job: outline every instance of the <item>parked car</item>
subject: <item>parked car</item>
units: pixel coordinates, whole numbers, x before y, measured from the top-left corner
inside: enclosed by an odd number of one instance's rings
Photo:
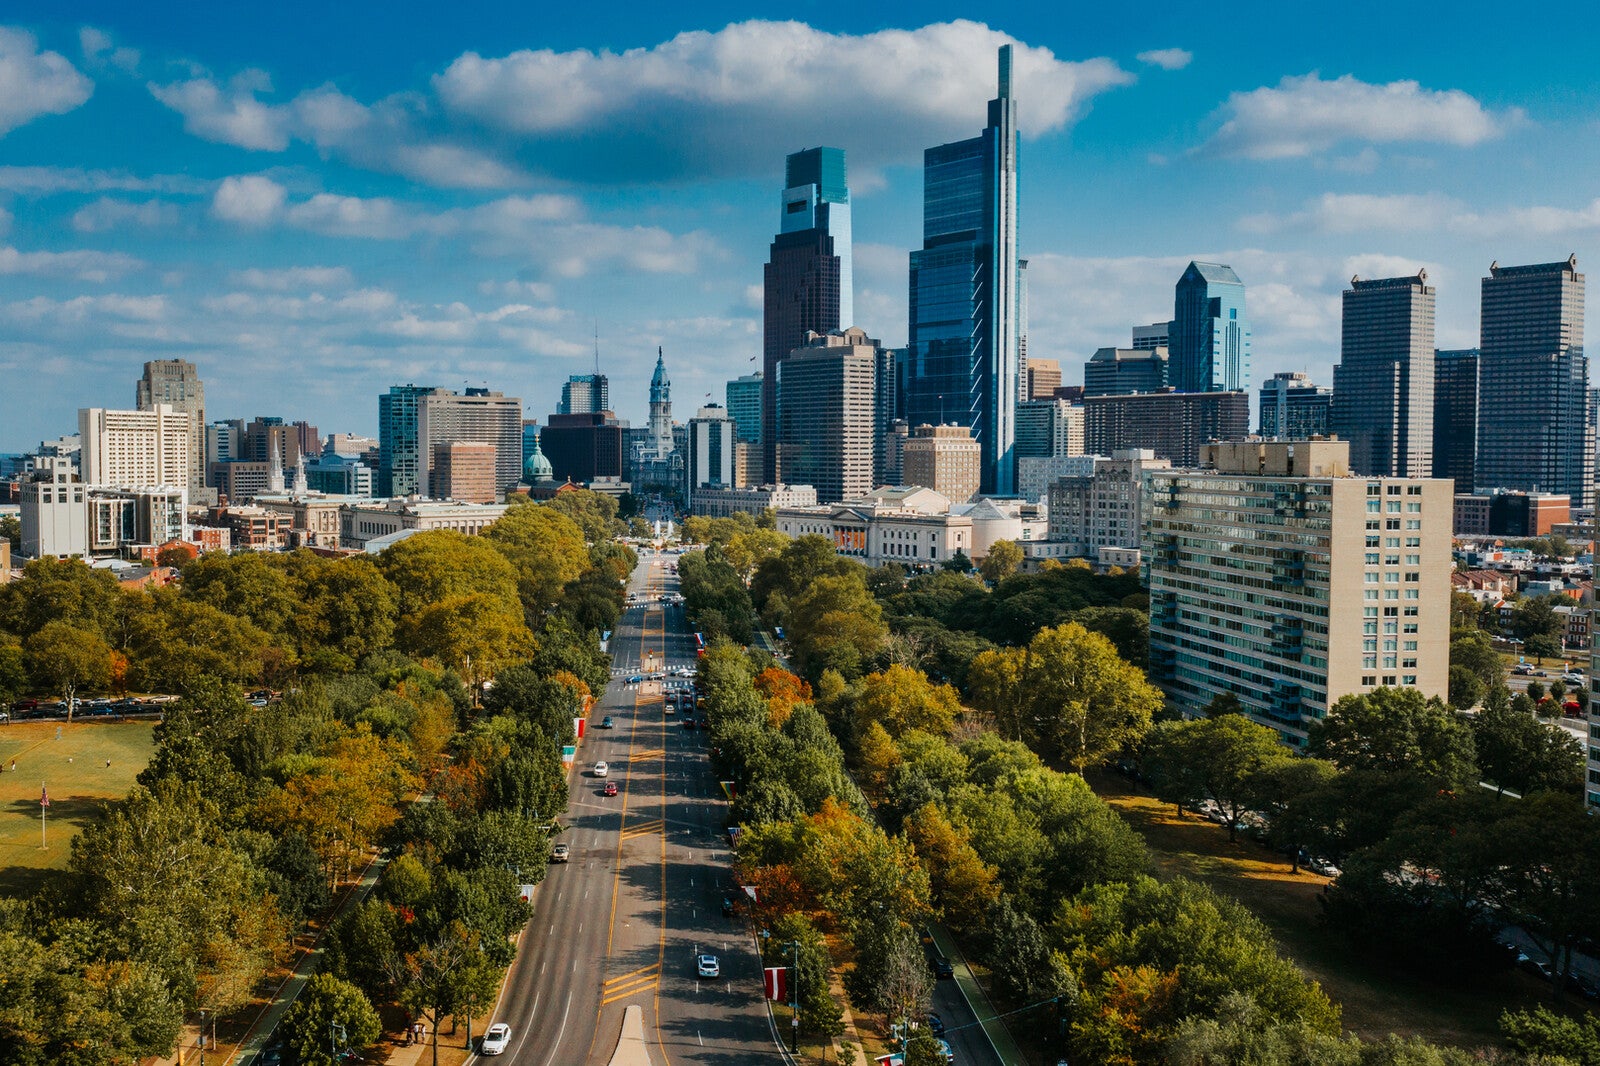
[[[1533,675],[1534,669],[1531,665],[1524,663],[1520,663],[1512,668],[1512,673],[1516,675]]]
[[[936,954],[933,960],[932,966],[935,977],[940,980],[953,979],[953,967],[948,958],[940,954]]]
[[[936,1036],[942,1037],[945,1032],[945,1023],[938,1013],[930,1011],[927,1018],[927,1023],[930,1031]]]

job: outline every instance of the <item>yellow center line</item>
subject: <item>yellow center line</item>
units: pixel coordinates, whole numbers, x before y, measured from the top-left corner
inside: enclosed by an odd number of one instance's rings
[[[659,971],[660,965],[659,963],[643,967],[632,972],[608,979],[603,983],[608,986],[617,984],[640,976],[649,973]]]
[[[602,1006],[624,999],[658,986],[660,981],[660,974],[654,974],[638,980],[627,986],[605,990],[602,1000]]]
[[[663,717],[658,720],[661,726],[662,762],[659,775],[661,820],[663,827],[660,840],[660,913],[658,947],[658,967],[664,967],[665,950],[667,883],[667,835],[665,828],[667,817],[667,773],[665,765],[666,721]],[[657,1045],[666,1066],[671,1066],[662,1034],[659,1001],[660,986],[658,981],[655,991],[653,1005],[657,1034]],[[661,660],[665,668],[664,615],[661,639]]]

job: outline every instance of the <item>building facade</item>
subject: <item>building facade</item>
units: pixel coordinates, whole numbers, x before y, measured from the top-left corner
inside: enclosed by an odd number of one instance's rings
[[[136,382],[136,410],[153,411],[158,404],[165,404],[187,416],[189,423],[189,449],[190,465],[185,483],[191,500],[199,501],[205,494],[205,400],[204,387],[194,363],[182,359],[148,361],[144,364],[142,377]]]
[[[1435,352],[1434,373],[1433,477],[1454,480],[1458,493],[1472,491],[1476,486],[1476,449],[1479,411],[1480,373],[1480,352],[1476,349],[1440,350]]]
[[[191,416],[160,402],[149,411],[137,411],[90,408],[79,409],[79,434],[81,441],[80,473],[85,484],[112,487],[130,487],[188,485],[191,477]]]
[[[463,394],[437,389],[422,397],[418,407],[417,430],[420,450],[419,492],[429,485],[431,465],[438,444],[459,441],[477,442],[489,445],[493,451],[493,476],[495,489],[500,492],[519,483],[523,465],[522,408],[520,399],[482,388],[467,388]]]
[[[981,452],[969,429],[963,426],[939,426],[921,425],[914,428],[910,437],[904,442],[902,460],[902,480],[904,485],[930,488],[953,503],[965,503],[979,492],[981,469]]]
[[[1081,454],[1072,456],[1038,457],[1023,457],[1018,460],[1017,495],[1025,501],[1038,502],[1046,500],[1050,485],[1062,477],[1086,477],[1092,475],[1098,456]]]
[[[779,481],[776,450],[779,422],[778,366],[813,333],[825,335],[853,325],[852,244],[850,202],[844,150],[819,146],[787,156],[779,232],[773,239],[764,273],[764,309],[761,428],[759,439],[763,447],[763,481]]]
[[[584,375],[571,375],[562,388],[561,398],[558,402],[557,414],[594,414],[611,410],[609,402],[609,386],[607,376],[597,372]]]
[[[1015,452],[1019,466],[1024,458],[1083,455],[1085,443],[1084,410],[1080,404],[1073,404],[1063,400],[1046,399],[1025,401],[1017,406]]]
[[[1062,374],[1059,362],[1053,359],[1027,358],[1025,362],[1025,380],[1022,394],[1024,401],[1050,400],[1054,398],[1055,390],[1061,386]]]
[[[1241,439],[1249,434],[1249,397],[1243,392],[1184,393],[1168,391],[1127,396],[1086,397],[1084,401],[1085,417],[1085,452],[1104,456],[1129,448],[1148,449],[1180,466],[1197,465],[1203,445],[1212,441]]]
[[[1101,348],[1085,363],[1083,395],[1088,396],[1117,395],[1158,391],[1170,387],[1170,360],[1167,348],[1158,346],[1150,348]]]
[[[623,440],[625,427],[609,412],[583,414],[557,414],[550,417],[540,436],[540,448],[550,463],[553,480],[586,483],[602,478],[622,478],[624,451]]]
[[[419,495],[426,486],[419,425],[424,398],[433,395],[449,395],[446,389],[408,384],[401,386],[391,386],[388,392],[379,396],[379,462],[375,492],[382,497]]]
[[[1131,330],[1131,348],[1143,350],[1152,350],[1159,348],[1170,349],[1171,321],[1164,321],[1145,325],[1134,325]]]
[[[881,346],[857,327],[840,332],[810,335],[809,342],[791,353],[777,365],[779,408],[777,451],[785,482],[813,485],[822,504],[860,497],[871,491],[876,465],[876,394]]]
[[[697,494],[706,489],[723,489],[736,487],[736,460],[737,426],[725,407],[711,403],[701,408],[688,424],[686,464],[686,502],[694,514]]]
[[[26,558],[86,558],[88,551],[87,486],[81,481],[70,458],[59,456],[38,458],[31,478],[24,482],[20,499],[21,555]]]
[[[430,457],[428,495],[434,499],[478,504],[493,503],[499,498],[495,447],[487,442],[468,440],[451,440],[433,444]]]
[[[1020,359],[1022,267],[1017,251],[1017,100],[1012,96],[1011,45],[999,52],[999,92],[989,103],[989,124],[979,137],[927,149],[924,154],[924,245],[910,254],[908,352],[898,413],[911,425],[966,425],[981,446],[983,459],[982,492],[1006,496],[1014,492],[1014,419],[1022,367]]]
[[[959,552],[970,558],[972,550],[972,522],[967,516],[952,514],[949,501],[929,488],[881,488],[861,498],[828,506],[782,509],[776,513],[776,529],[792,538],[815,534],[829,539],[838,555],[856,559],[871,568],[892,562],[914,569],[936,569]]]
[[[1481,284],[1480,391],[1475,486],[1568,494],[1576,508],[1593,502],[1594,434],[1589,408],[1588,361],[1583,348],[1585,276],[1577,272],[1576,255],[1563,262],[1503,268],[1494,263]]]
[[[1226,442],[1207,447],[1204,470],[1154,471],[1149,476],[1148,519],[1142,545],[1150,592],[1151,676],[1165,691],[1169,704],[1187,716],[1200,716],[1213,698],[1226,692],[1238,697],[1248,715],[1296,746],[1304,743],[1307,728],[1343,696],[1384,686],[1412,688],[1430,697],[1448,694],[1452,497],[1450,482],[1433,479],[1357,477],[1349,471],[1347,441]]]
[[[1334,369],[1334,432],[1350,443],[1351,469],[1360,476],[1428,477],[1432,475],[1435,289],[1427,284],[1425,270],[1412,277],[1363,280],[1355,277],[1343,294],[1341,362]]]
[[[770,509],[775,511],[786,508],[805,508],[817,506],[817,495],[814,487],[806,485],[766,485],[754,487],[705,488],[695,492],[691,513],[705,517],[720,518],[732,517],[736,513],[759,515]]]
[[[1330,388],[1313,384],[1303,372],[1280,372],[1261,384],[1259,396],[1259,432],[1262,437],[1302,440],[1331,433],[1333,392]]]
[[[1048,540],[1065,545],[1068,556],[1098,559],[1103,548],[1139,550],[1145,508],[1145,477],[1152,471],[1170,469],[1172,464],[1149,450],[1131,449],[1116,452],[1111,458],[1095,457],[1091,474],[1059,478],[1048,487]]]
[[[1245,287],[1233,269],[1227,265],[1194,261],[1189,264],[1175,287],[1174,317],[1168,327],[1172,386],[1183,392],[1238,391],[1248,389],[1251,348],[1251,335],[1245,310]]]
[[[725,388],[725,404],[727,413],[735,422],[737,437],[739,441],[757,445],[761,444],[763,372],[759,371],[727,381]]]
[[[368,503],[346,504],[341,509],[341,545],[346,548],[363,549],[369,541],[405,530],[423,531],[449,529],[471,536],[480,533],[505,513],[507,504],[471,504],[411,499],[395,499]]]

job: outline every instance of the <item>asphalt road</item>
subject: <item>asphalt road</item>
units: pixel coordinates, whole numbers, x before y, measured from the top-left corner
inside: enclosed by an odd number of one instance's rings
[[[626,683],[647,659],[653,669],[695,665],[695,649],[679,608],[662,605],[660,596],[676,592],[675,555],[643,555],[629,587],[646,602],[625,611],[609,647],[618,671],[591,715],[588,736],[581,745],[562,841],[570,845],[570,863],[551,867],[535,898],[534,912],[495,1017],[514,1028],[505,1061],[526,1066],[603,1066],[610,1061],[628,1005],[641,1006],[651,1059],[658,1066],[692,1063],[720,1066],[785,1059],[776,1047],[762,998],[759,959],[743,926],[719,913],[731,856],[722,827],[724,809],[703,748],[701,731],[683,729],[680,715],[664,715],[663,682]],[[703,950],[718,955],[723,975],[720,980],[697,980],[694,957]],[[620,794],[605,798],[592,766],[605,760]],[[606,714],[614,718],[613,730],[597,728]]]

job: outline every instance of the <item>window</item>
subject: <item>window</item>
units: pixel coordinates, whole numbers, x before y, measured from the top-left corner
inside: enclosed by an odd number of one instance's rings
[[[1377,682],[1377,678],[1376,675],[1363,675],[1360,683],[1364,686],[1375,686]]]
[[[1397,500],[1393,501],[1388,501],[1386,509],[1387,513],[1401,513],[1401,502]]]
[[[1377,500],[1367,500],[1367,513],[1381,513],[1381,501]]]
[[[1380,554],[1376,552],[1368,552],[1365,556],[1365,561],[1367,565],[1375,566],[1379,564]]]
[[[1379,599],[1379,592],[1376,588],[1364,590],[1364,600],[1375,600]]]
[[[1366,536],[1366,548],[1375,548],[1379,547],[1379,538],[1375,536]]]
[[[1420,554],[1408,554],[1406,557],[1406,565],[1413,566],[1420,565]]]
[[[1408,502],[1406,505],[1406,509],[1407,513],[1418,514],[1421,512],[1421,502]]]
[[[1413,674],[1414,675],[1403,675],[1403,684],[1410,686],[1415,686],[1417,683],[1417,676]]]
[[[1376,584],[1379,580],[1379,574],[1375,571],[1368,571],[1364,573],[1364,582],[1370,584]]]
[[[1385,522],[1385,528],[1391,530],[1397,530],[1401,528],[1400,519],[1387,519]]]
[[[1396,684],[1396,677],[1393,675],[1383,675],[1383,684],[1387,686],[1392,686]]]
[[[1414,651],[1418,650],[1418,642],[1414,640],[1408,640],[1404,642],[1402,651]]]
[[[1396,548],[1400,547],[1400,543],[1399,538],[1394,537],[1385,538],[1385,547],[1390,548]]]
[[[1407,495],[1419,496],[1422,495],[1422,485],[1411,485],[1407,487]]]
[[[1368,519],[1366,522],[1366,530],[1376,530],[1380,528],[1379,523],[1377,519]],[[1376,542],[1372,540],[1372,546],[1376,546]]]
[[[1421,523],[1420,519],[1406,519],[1405,529],[1410,530],[1420,530],[1421,527]]]
[[[1400,495],[1401,491],[1401,486],[1397,484],[1391,484],[1386,487],[1387,495]]]

